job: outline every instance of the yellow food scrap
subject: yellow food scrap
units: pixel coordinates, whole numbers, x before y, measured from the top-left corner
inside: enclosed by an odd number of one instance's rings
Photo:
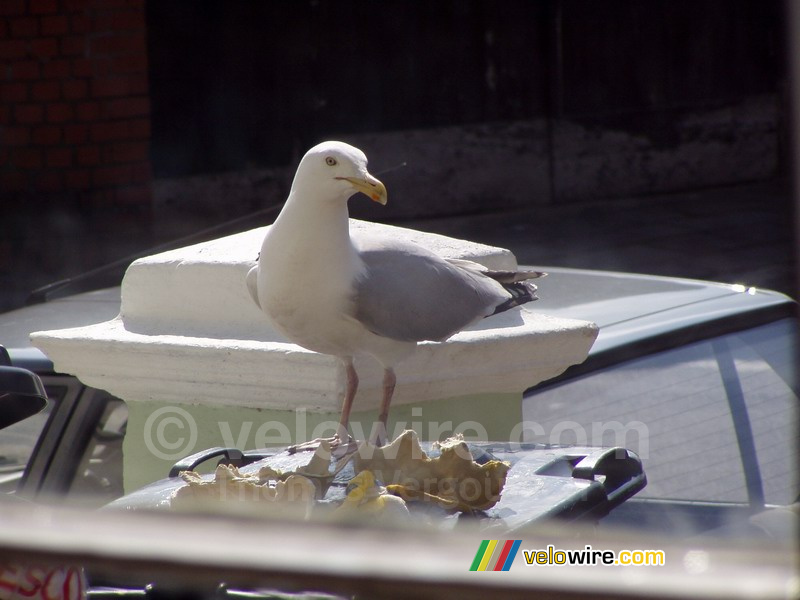
[[[390,444],[384,447],[362,446],[356,456],[354,465],[356,472],[368,470],[387,485],[388,489],[407,500],[422,500],[433,501],[447,509],[467,512],[492,508],[499,500],[510,465],[494,459],[482,464],[475,463],[467,445],[462,438],[453,438],[440,444],[441,455],[432,459],[424,452],[414,431],[408,429]]]
[[[216,468],[213,480],[204,480],[201,475],[193,471],[183,471],[180,477],[188,484],[176,490],[171,500],[171,507],[184,510],[208,510],[217,511],[246,506],[268,506],[300,510],[307,518],[314,504],[317,488],[314,483],[302,475],[292,474],[286,476],[277,472],[267,472],[256,475],[243,474],[235,467],[222,464]],[[230,508],[221,508],[230,503]]]
[[[348,484],[346,497],[342,504],[335,510],[335,515],[349,517],[354,516],[408,517],[409,513],[404,500],[389,493],[386,488],[378,484],[373,473],[366,470],[357,474]]]

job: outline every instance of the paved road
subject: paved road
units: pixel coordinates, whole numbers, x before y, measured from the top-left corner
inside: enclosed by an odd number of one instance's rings
[[[511,249],[522,264],[551,265],[625,271],[713,280],[776,289],[797,297],[794,266],[796,241],[788,186],[779,180],[655,197],[592,202],[563,206],[549,206],[511,213],[440,219],[415,220],[401,224],[424,230],[482,242]]]
[[[603,269],[678,276],[722,281],[776,289],[798,298],[794,281],[795,236],[788,187],[783,181],[767,181],[743,185],[652,197],[593,201],[562,205],[544,205],[521,211],[450,218],[407,220],[398,224],[513,249],[520,263]],[[220,216],[156,207],[156,241],[145,235],[120,235],[110,229],[105,238],[99,232],[87,233],[79,222],[66,225],[57,218],[45,218],[36,232],[20,233],[21,242],[11,248],[15,256],[10,272],[0,272],[0,312],[23,304],[30,290],[63,277],[76,275],[166,240],[175,239],[220,223]],[[261,216],[238,223],[236,231],[266,223],[270,217]],[[94,279],[94,285],[113,285],[122,272],[122,267],[104,279]]]

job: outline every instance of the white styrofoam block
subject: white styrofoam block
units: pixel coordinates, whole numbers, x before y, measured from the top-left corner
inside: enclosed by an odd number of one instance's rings
[[[128,269],[122,284],[122,317],[128,330],[153,335],[166,334],[269,340],[282,339],[271,327],[266,317],[251,299],[243,282],[248,271],[256,262],[267,227],[257,229],[135,260]],[[446,258],[465,258],[495,269],[510,270],[517,267],[515,256],[508,250],[393,226],[351,220],[351,231],[370,231],[412,241],[422,245]]]
[[[148,335],[127,331],[121,318],[93,326],[35,334],[35,343],[51,357],[59,371],[74,373],[86,384],[106,390],[121,398],[192,404],[205,403],[279,409],[304,409],[334,412],[340,408],[345,383],[341,364],[333,357],[314,353],[289,343],[274,341],[220,339],[169,335]],[[443,343],[421,343],[414,354],[397,367],[398,384],[393,403],[400,404],[490,392],[519,392],[541,381],[556,376],[568,366],[583,361],[596,335],[595,327],[587,322],[550,317],[522,310],[493,317],[495,327],[462,331]],[[361,382],[358,397],[359,411],[379,406],[382,372],[374,361],[366,357],[356,362]]]
[[[121,314],[114,320],[80,328],[33,333],[32,341],[52,359],[58,371],[77,375],[87,385],[104,389],[125,400],[327,411],[338,412],[345,385],[344,369],[336,358],[307,351],[279,337],[248,294],[244,278],[258,255],[265,228],[258,229],[137,260],[130,266],[123,281]],[[550,317],[535,312],[535,303],[487,319],[441,343],[420,343],[415,353],[397,367],[398,384],[393,405],[481,393],[519,392],[584,360],[596,336],[598,328],[589,322]],[[412,239],[449,258],[466,258],[496,269],[515,269],[516,260],[510,251],[394,227],[390,234]],[[382,371],[368,356],[356,360],[361,382],[356,407],[362,411],[379,405]],[[353,221],[354,229],[389,227]]]

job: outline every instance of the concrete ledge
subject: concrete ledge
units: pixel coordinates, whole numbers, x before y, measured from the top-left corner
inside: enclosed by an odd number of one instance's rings
[[[122,317],[111,321],[87,327],[34,334],[34,343],[49,355],[58,371],[76,374],[87,385],[104,389],[125,400],[157,400],[177,404],[206,404],[289,410],[301,409],[330,412],[339,411],[345,384],[343,369],[336,358],[307,351],[288,342],[276,340],[250,340],[170,335],[148,335],[128,330]],[[459,395],[487,393],[520,393],[530,386],[561,373],[567,366],[583,361],[596,336],[596,328],[587,322],[549,317],[522,310],[494,317],[492,326],[460,332],[444,343],[421,343],[413,355],[397,367],[398,384],[393,404],[419,403]],[[356,359],[361,382],[356,408],[362,410],[378,408],[381,394],[381,369],[367,357]]]
[[[50,356],[59,371],[75,374],[88,385],[104,389],[126,400],[154,400],[182,404],[209,404],[285,410],[303,409],[327,412],[339,411],[346,378],[338,359],[302,349],[277,335],[246,290],[245,275],[256,259],[266,228],[262,228],[137,260],[130,266],[123,281],[121,314],[114,320],[82,328],[33,333],[33,343]],[[421,343],[413,356],[399,365],[395,404],[419,402],[469,394],[521,392],[528,387],[562,372],[568,365],[583,361],[596,335],[596,326],[585,322],[552,318],[532,312],[534,305],[529,309],[510,311],[484,321],[442,343]],[[447,257],[468,258],[494,268],[511,269],[517,265],[513,254],[506,250],[400,228],[353,221],[353,231],[382,230],[414,240]],[[381,371],[371,358],[356,360],[361,381],[356,410],[378,407],[381,390]]]

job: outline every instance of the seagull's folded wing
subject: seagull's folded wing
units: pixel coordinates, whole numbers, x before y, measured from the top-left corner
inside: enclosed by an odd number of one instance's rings
[[[498,283],[474,270],[466,270],[415,244],[383,237],[360,236],[354,240],[365,268],[355,282],[354,317],[375,334],[402,341],[441,340],[493,313],[496,307],[511,297]]]

